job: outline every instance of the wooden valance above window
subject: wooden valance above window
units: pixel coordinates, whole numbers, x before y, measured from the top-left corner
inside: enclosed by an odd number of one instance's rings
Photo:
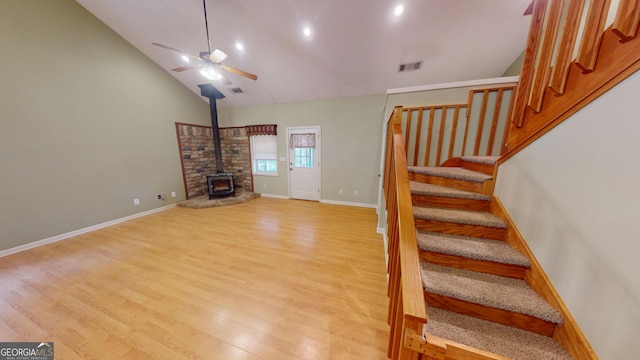
[[[277,125],[275,124],[268,124],[266,125],[251,125],[245,126],[247,134],[247,136],[252,137],[250,136],[267,135],[277,135]]]

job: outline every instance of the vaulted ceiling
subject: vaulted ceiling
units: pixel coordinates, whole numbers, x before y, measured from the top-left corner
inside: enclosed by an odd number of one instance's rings
[[[224,107],[294,102],[385,93],[387,89],[496,77],[500,76],[524,49],[530,20],[530,16],[522,16],[531,0],[206,0],[211,48],[218,48],[230,55],[222,63],[259,75],[256,82],[234,74],[225,74],[232,84],[206,80],[197,70],[174,72],[169,69],[186,65],[177,53],[150,45],[157,42],[194,54],[208,50],[202,0],[75,0],[190,89],[199,94],[198,84],[211,82],[227,97],[219,102]],[[398,72],[399,64],[423,61],[420,70]],[[404,4],[404,13],[399,16],[393,15],[397,4]],[[311,35],[307,37],[302,33],[305,27],[310,27]],[[243,93],[233,94],[231,88],[241,88]],[[236,42],[242,42],[244,50],[236,49]]]

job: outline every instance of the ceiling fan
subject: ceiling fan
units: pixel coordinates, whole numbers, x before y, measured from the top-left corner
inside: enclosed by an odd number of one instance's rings
[[[208,50],[201,52],[196,56],[174,48],[158,43],[153,43],[151,44],[165,49],[176,52],[190,59],[196,60],[197,63],[192,64],[172,69],[172,71],[181,72],[193,69],[201,69],[200,71],[202,75],[211,80],[223,79],[223,83],[227,85],[232,83],[221,73],[220,69],[254,80],[257,80],[257,75],[226,65],[222,64],[222,61],[226,59],[228,55],[217,48],[211,53],[210,41],[207,17],[206,4],[205,0],[203,0],[203,4],[205,24],[207,39]]]

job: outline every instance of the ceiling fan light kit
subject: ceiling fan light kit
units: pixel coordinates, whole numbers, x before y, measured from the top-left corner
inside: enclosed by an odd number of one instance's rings
[[[176,52],[182,55],[183,60],[191,65],[188,65],[172,69],[172,71],[179,72],[195,69],[201,69],[199,74],[210,80],[222,80],[227,85],[232,83],[221,73],[220,69],[248,78],[252,80],[258,80],[256,75],[221,63],[229,56],[220,49],[215,49],[211,53],[210,40],[208,26],[206,7],[206,1],[203,0],[203,5],[205,24],[207,39],[207,51],[200,52],[198,56],[192,55],[183,51],[158,43],[152,43],[152,45],[160,47],[166,50]]]
[[[206,67],[200,70],[200,74],[204,76],[206,78],[213,81],[222,79],[222,75],[215,69],[212,67]]]

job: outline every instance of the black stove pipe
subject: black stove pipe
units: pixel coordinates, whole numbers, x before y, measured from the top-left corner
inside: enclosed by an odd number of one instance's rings
[[[226,97],[223,94],[210,84],[201,84],[197,86],[200,87],[202,96],[209,98],[211,118],[215,153],[216,165],[216,169],[217,173],[224,173],[221,149],[220,136],[219,131],[216,100]]]

